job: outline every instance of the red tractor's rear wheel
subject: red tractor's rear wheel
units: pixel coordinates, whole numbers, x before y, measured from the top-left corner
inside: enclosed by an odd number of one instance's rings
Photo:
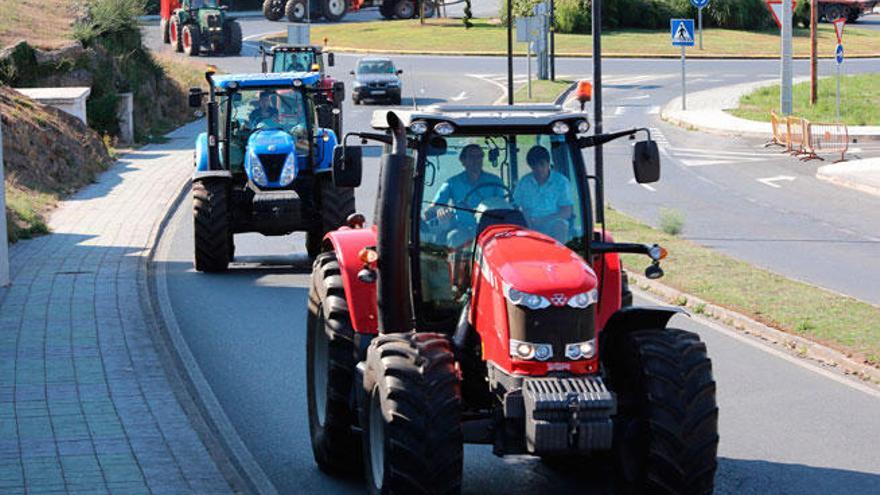
[[[265,17],[271,21],[278,21],[284,16],[285,10],[285,0],[264,0],[262,8]]]
[[[163,43],[164,44],[170,44],[170,28],[168,19],[160,19],[160,31]]]
[[[712,494],[714,487],[714,477],[717,466],[718,417],[711,363],[706,351],[706,347],[695,333],[670,328],[632,331],[626,334],[610,336],[600,354],[607,373],[609,388],[617,394],[619,407],[614,420],[614,443],[612,451],[618,488],[621,493]]]
[[[330,474],[349,474],[359,472],[362,467],[360,439],[352,430],[355,418],[349,405],[355,363],[353,337],[354,333],[342,283],[339,264],[334,252],[326,252],[317,257],[313,266],[311,290],[309,296],[307,347],[307,396],[310,434],[313,454],[320,469]]]
[[[463,440],[460,415],[461,401],[459,376],[451,346],[444,335],[432,333],[383,334],[375,338],[368,349],[364,385],[367,391],[366,402],[360,406],[365,472],[369,491],[373,494],[405,493],[410,494],[456,494],[461,490],[463,458]]]
[[[183,46],[181,36],[181,27],[179,23],[179,17],[173,16],[170,21],[169,26],[169,39],[170,43],[175,51],[179,52],[183,52]]]

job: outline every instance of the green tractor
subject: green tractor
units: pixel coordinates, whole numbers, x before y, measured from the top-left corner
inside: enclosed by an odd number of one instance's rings
[[[239,55],[242,47],[242,32],[240,24],[226,13],[227,7],[219,5],[217,0],[162,0],[160,12],[161,21],[160,25],[164,43],[170,43],[176,52],[183,52],[190,56],[197,56],[203,51],[233,55]]]

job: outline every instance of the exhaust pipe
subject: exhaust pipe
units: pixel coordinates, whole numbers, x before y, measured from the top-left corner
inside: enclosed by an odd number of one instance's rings
[[[407,332],[414,328],[413,310],[408,243],[410,226],[409,215],[412,204],[413,178],[413,159],[406,154],[407,144],[406,131],[395,112],[388,112],[387,121],[393,138],[391,152],[383,154],[380,164],[380,179],[374,221],[378,226],[377,246],[378,260],[377,265],[378,329],[381,334]]]

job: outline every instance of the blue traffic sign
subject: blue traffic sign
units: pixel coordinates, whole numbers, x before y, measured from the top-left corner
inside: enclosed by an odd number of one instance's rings
[[[842,44],[838,44],[836,50],[836,60],[838,65],[842,64],[844,59],[844,49]]]
[[[709,0],[691,0],[692,5],[696,8],[700,9],[705,7],[709,4]]]
[[[694,19],[671,19],[671,38],[672,46],[694,46]]]

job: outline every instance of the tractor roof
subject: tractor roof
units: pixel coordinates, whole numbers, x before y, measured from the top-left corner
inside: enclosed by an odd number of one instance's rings
[[[241,88],[284,87],[289,87],[294,85],[296,81],[301,81],[302,85],[307,86],[311,86],[317,84],[321,78],[320,74],[313,72],[286,72],[282,73],[262,73],[242,74],[214,75],[213,80],[215,87],[226,89],[231,83],[235,83]]]
[[[434,105],[418,110],[393,110],[406,128],[415,120],[438,121],[446,121],[453,124],[458,128],[470,128],[489,127],[493,128],[514,127],[539,128],[549,126],[560,120],[582,120],[587,119],[587,113],[567,111],[560,105],[541,104],[537,105],[490,106],[486,105],[479,106],[469,105]],[[389,111],[374,111],[371,126],[376,129],[388,129],[387,116]]]
[[[319,46],[313,45],[276,45],[269,49],[270,53],[279,52],[310,52],[321,53],[323,49]]]

